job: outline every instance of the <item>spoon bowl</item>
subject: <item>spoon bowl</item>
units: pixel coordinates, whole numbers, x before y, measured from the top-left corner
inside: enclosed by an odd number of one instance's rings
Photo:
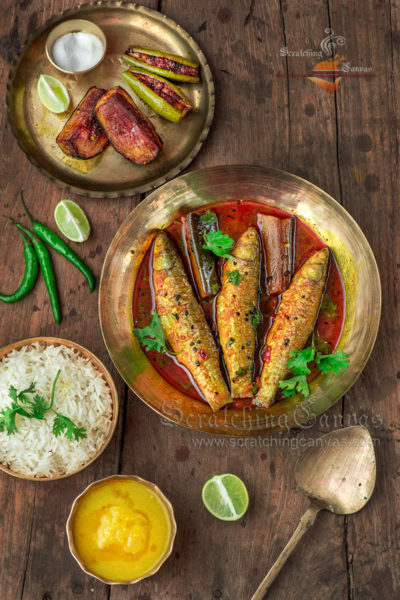
[[[353,426],[325,434],[316,440],[315,446],[309,448],[298,460],[295,467],[295,476],[297,484],[301,491],[320,507],[337,514],[352,514],[363,508],[370,498],[374,489],[376,477],[376,464],[373,443],[370,433],[364,426]]]
[[[373,441],[367,428],[360,426],[352,426],[326,434],[315,440],[315,444],[306,450],[298,460],[295,467],[295,476],[298,487],[310,499],[311,504],[302,517],[298,526],[287,544],[253,595],[251,600],[262,600],[273,582],[302,537],[313,524],[319,511],[325,509],[337,514],[345,515],[354,513],[363,508],[370,498],[374,489],[376,477],[376,462]]]

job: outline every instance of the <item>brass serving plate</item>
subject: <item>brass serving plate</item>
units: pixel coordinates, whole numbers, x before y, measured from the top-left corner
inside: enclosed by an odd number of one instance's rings
[[[121,375],[136,394],[162,416],[182,425],[210,433],[234,435],[254,435],[260,432],[281,430],[302,425],[329,408],[352,386],[365,366],[374,344],[379,325],[381,306],[381,290],[378,269],[371,249],[362,231],[350,215],[330,196],[312,184],[296,176],[272,169],[248,166],[223,166],[205,169],[182,176],[151,193],[124,221],[111,244],[104,263],[100,286],[99,309],[103,336],[110,355]],[[293,212],[310,225],[329,245],[340,267],[346,290],[346,312],[344,328],[339,345],[350,357],[349,369],[341,373],[318,377],[311,383],[311,395],[307,399],[296,396],[278,403],[269,408],[255,408],[239,410],[223,409],[214,414],[206,404],[190,398],[167,383],[153,368],[133,334],[132,296],[135,280],[141,260],[153,237],[154,230],[168,225],[178,213],[187,212],[203,206],[233,198],[248,198]]]
[[[114,198],[146,191],[159,185],[174,177],[190,163],[198,152],[208,133],[214,113],[214,86],[211,72],[204,55],[194,40],[177,23],[158,12],[136,4],[113,2],[94,2],[73,8],[53,17],[31,35],[11,69],[7,87],[7,105],[9,122],[21,148],[30,160],[44,174],[61,186],[87,196]],[[54,140],[67,119],[88,88],[93,85],[109,88],[119,85],[130,93],[141,110],[150,118],[164,143],[164,149],[153,162],[145,166],[135,165],[110,148],[94,159],[78,160],[65,156]],[[133,43],[138,46],[151,47],[193,59],[201,65],[201,82],[197,84],[183,84],[182,87],[194,106],[194,110],[178,124],[172,123],[156,115],[135,95],[120,75],[127,67],[120,58],[127,47]],[[107,39],[107,49],[104,59],[95,69],[83,74],[63,74],[50,63],[46,56],[45,46],[48,35],[55,26],[69,19],[85,19],[93,22],[101,28]],[[60,115],[50,113],[40,102],[36,89],[38,78],[42,72],[58,77],[66,86],[72,99],[68,111]]]

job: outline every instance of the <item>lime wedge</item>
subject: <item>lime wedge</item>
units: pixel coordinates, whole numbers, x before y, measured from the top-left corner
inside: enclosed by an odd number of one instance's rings
[[[57,79],[51,75],[41,74],[38,81],[37,88],[39,97],[43,105],[50,111],[54,113],[61,113],[67,110],[70,102],[69,95],[64,85]]]
[[[249,500],[247,489],[242,480],[234,474],[223,474],[221,475],[216,475],[209,479],[204,485],[202,489],[202,499],[205,506],[212,515],[221,520],[228,521],[235,521],[241,518],[247,511]]]
[[[91,231],[89,222],[86,215],[79,205],[73,201],[68,199],[64,199],[57,204],[54,211],[54,216],[57,226],[67,239],[76,242],[83,242],[87,240]]]

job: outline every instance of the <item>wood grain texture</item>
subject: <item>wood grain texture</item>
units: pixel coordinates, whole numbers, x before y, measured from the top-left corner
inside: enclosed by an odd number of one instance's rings
[[[192,34],[208,58],[216,81],[216,114],[208,140],[188,170],[224,163],[260,164],[282,168],[305,177],[337,198],[359,222],[376,254],[383,277],[384,308],[380,336],[369,364],[349,395],[309,428],[273,436],[235,440],[201,435],[165,422],[127,391],[113,367],[102,341],[97,314],[97,291],[90,295],[80,275],[58,255],[54,258],[61,294],[64,317],[61,327],[54,325],[42,280],[28,298],[13,306],[0,306],[0,346],[33,335],[58,335],[81,343],[103,360],[117,381],[121,412],[116,434],[102,457],[86,470],[68,480],[45,484],[23,482],[0,473],[0,596],[6,600],[68,600],[78,598],[98,600],[240,600],[249,598],[291,535],[307,505],[294,482],[293,467],[300,450],[322,433],[356,421],[368,425],[377,441],[378,481],[375,496],[362,512],[346,519],[322,512],[268,593],[271,600],[341,600],[395,598],[400,594],[398,519],[395,506],[399,504],[399,422],[398,407],[400,378],[399,333],[400,210],[398,206],[398,75],[400,8],[398,1],[365,0],[362,11],[357,0],[276,1],[248,0],[242,2],[173,0],[151,1],[141,3],[160,9]],[[157,575],[133,587],[121,586],[108,587],[83,574],[68,551],[64,527],[73,498],[90,482],[116,472],[137,474],[158,484],[175,507],[178,531],[174,552]],[[0,176],[2,183],[1,212],[23,219],[17,193],[22,186],[33,213],[52,226],[52,210],[65,193],[38,173],[19,149],[9,127],[4,107],[0,114]],[[0,7],[0,92],[4,98],[9,65],[28,33],[55,13],[77,4],[72,0],[3,0]],[[377,77],[342,79],[336,94],[329,94],[305,78],[279,76],[306,73],[319,59],[280,56],[280,48],[317,50],[328,26],[347,38],[343,52],[352,65],[371,65]],[[88,242],[76,248],[98,276],[108,246],[118,226],[140,198],[102,201],[67,194],[84,206],[94,229]],[[248,515],[239,523],[219,523],[203,508],[200,498],[202,485],[212,474],[232,471],[244,479],[251,499]],[[10,223],[0,223],[1,291],[14,289],[21,274],[22,247]]]

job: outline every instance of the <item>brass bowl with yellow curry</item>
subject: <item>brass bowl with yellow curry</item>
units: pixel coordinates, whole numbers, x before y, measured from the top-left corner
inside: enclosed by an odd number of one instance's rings
[[[157,486],[137,476],[129,475],[114,475],[90,484],[74,501],[66,526],[70,551],[82,569],[88,574],[108,584],[133,584],[156,573],[171,553],[176,533],[176,525],[172,505]]]

